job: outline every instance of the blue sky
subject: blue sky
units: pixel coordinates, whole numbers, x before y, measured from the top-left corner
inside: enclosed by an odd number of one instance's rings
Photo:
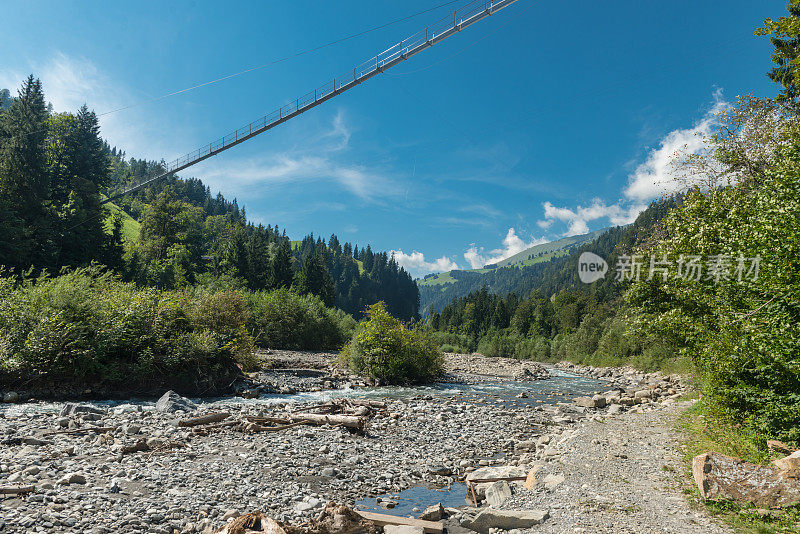
[[[391,251],[417,276],[433,271],[480,266],[539,242],[630,221],[647,202],[670,188],[669,157],[679,148],[700,149],[697,133],[713,129],[711,113],[745,92],[772,97],[778,89],[766,79],[771,46],[752,32],[765,17],[777,18],[785,12],[784,0],[562,2],[555,0],[519,0],[516,4],[360,86],[267,133],[184,172],[245,205],[252,220],[284,227],[294,239],[311,232]],[[141,102],[287,56],[441,4],[446,0],[294,2],[62,2],[15,2],[4,7],[0,25],[0,86],[15,90],[28,72],[40,76],[56,110],[76,110],[84,101],[99,113]],[[444,15],[455,4],[321,50],[198,89],[100,117],[104,136],[131,156],[171,160],[238,128],[338,75]]]

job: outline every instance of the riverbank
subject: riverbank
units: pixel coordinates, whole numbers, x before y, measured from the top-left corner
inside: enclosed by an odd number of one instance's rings
[[[409,390],[400,388],[324,392],[291,398],[263,396],[259,399],[228,398],[202,404],[191,415],[224,410],[235,416],[279,417],[317,403],[328,395],[354,393],[384,398],[388,408],[372,417],[364,436],[341,428],[303,426],[279,432],[248,434],[229,429],[199,434],[174,424],[188,414],[158,412],[152,404],[94,404],[92,410],[60,414],[61,405],[8,405],[0,418],[0,485],[35,485],[35,494],[0,500],[2,532],[204,532],[238,513],[261,510],[278,519],[295,523],[316,515],[328,500],[352,505],[366,497],[380,495],[386,512],[391,513],[393,495],[412,487],[451,487],[468,475],[486,467],[515,468],[525,473],[540,465],[539,483],[531,490],[514,483],[504,509],[538,509],[550,516],[534,530],[541,532],[619,531],[652,532],[651,525],[676,525],[674,532],[714,532],[700,515],[692,516],[679,494],[661,478],[673,475],[672,452],[667,420],[684,405],[675,403],[684,386],[676,378],[615,371],[608,382],[593,381],[553,368],[554,378],[513,384],[515,395],[500,394],[508,373],[473,389],[444,386],[438,389]],[[478,511],[463,504],[447,521],[452,532],[467,527]],[[497,364],[497,360],[471,356],[470,374],[476,376]],[[123,448],[145,439],[152,450],[123,454]],[[464,359],[448,358],[450,372],[463,367]],[[75,432],[93,427],[106,428],[107,432]],[[313,361],[303,356],[303,368],[312,368]],[[670,496],[661,504],[659,495]]]

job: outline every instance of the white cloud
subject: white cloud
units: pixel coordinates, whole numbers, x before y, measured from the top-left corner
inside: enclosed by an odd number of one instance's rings
[[[673,130],[665,135],[659,142],[657,147],[650,150],[645,160],[629,175],[627,184],[622,192],[622,197],[616,203],[608,204],[597,198],[593,199],[589,205],[579,205],[573,208],[555,206],[550,202],[543,202],[544,219],[536,222],[543,229],[551,228],[556,221],[566,225],[566,230],[562,235],[567,236],[584,234],[589,231],[589,223],[600,220],[606,220],[612,225],[624,225],[633,222],[653,199],[683,190],[690,184],[696,181],[702,181],[701,177],[687,175],[673,164],[677,157],[684,157],[691,154],[702,154],[706,149],[704,139],[710,135],[718,124],[717,114],[730,105],[722,98],[722,92],[717,90],[714,94],[714,103],[705,115],[690,128]]]
[[[496,263],[536,245],[548,242],[547,238],[535,238],[527,242],[517,235],[515,229],[511,226],[502,242],[503,247],[491,250],[488,255],[485,255],[482,247],[472,244],[464,254],[464,258],[470,265],[474,269],[480,268],[488,264]]]
[[[131,156],[159,160],[163,158],[167,159],[186,150],[186,146],[176,144],[175,139],[186,139],[187,133],[168,123],[166,118],[150,109],[140,108],[136,110],[100,115],[105,112],[138,102],[142,99],[122,84],[115,82],[88,59],[71,56],[58,52],[42,64],[33,62],[25,68],[29,73],[0,67],[0,87],[8,88],[14,96],[28,74],[32,73],[42,81],[46,100],[52,104],[55,112],[75,112],[84,104],[98,113],[102,136],[112,145],[122,148]]]
[[[645,203],[665,194],[670,194],[685,189],[687,181],[690,182],[692,177],[684,174],[675,168],[673,162],[679,154],[702,154],[706,149],[705,140],[718,124],[717,115],[729,105],[722,98],[721,92],[717,91],[714,96],[714,104],[704,117],[690,128],[671,131],[661,140],[658,147],[651,150],[646,159],[628,178],[628,184],[624,191],[625,197],[636,202]]]
[[[451,259],[445,256],[432,261],[426,261],[424,254],[420,252],[414,251],[409,254],[405,253],[401,250],[394,250],[389,253],[392,254],[399,265],[403,267],[414,277],[420,277],[430,273],[439,272],[443,272],[460,269],[457,263]]]
[[[578,206],[573,209],[555,206],[549,202],[543,203],[545,219],[537,222],[541,227],[548,228],[556,221],[566,224],[567,228],[563,235],[568,236],[585,234],[589,232],[588,223],[605,218],[613,225],[624,225],[633,222],[638,214],[645,208],[646,204],[637,203],[625,206],[618,204],[607,205],[599,199],[594,199],[589,206]]]

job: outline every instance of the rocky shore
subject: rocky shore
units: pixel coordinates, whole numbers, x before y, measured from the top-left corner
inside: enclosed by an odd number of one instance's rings
[[[0,499],[0,532],[136,532],[177,533],[210,532],[241,513],[260,510],[279,520],[295,524],[318,514],[329,500],[351,506],[365,497],[382,495],[381,504],[390,513],[398,492],[413,487],[454,487],[467,477],[483,479],[487,473],[511,473],[535,479],[525,487],[524,480],[479,486],[478,493],[486,499],[478,509],[470,502],[444,512],[450,532],[487,531],[514,524],[540,532],[624,532],[712,532],[705,519],[689,514],[675,516],[674,508],[688,509],[680,496],[673,492],[661,510],[648,486],[662,484],[663,465],[674,465],[663,414],[673,414],[684,387],[678,378],[614,370],[594,395],[556,403],[513,404],[499,398],[461,394],[417,395],[385,400],[387,407],[372,416],[364,434],[341,427],[299,426],[275,432],[249,433],[227,428],[204,432],[176,425],[178,421],[225,409],[233,417],[281,418],[305,409],[314,403],[283,402],[256,403],[234,398],[219,404],[182,405],[180,400],[160,406],[135,404],[58,406],[59,410],[20,404],[0,413],[0,487],[34,486],[34,492]],[[497,366],[497,360],[474,356],[448,358],[448,371],[476,375],[503,368],[499,378],[511,378],[519,371]],[[676,525],[676,529],[644,529],[661,521]],[[495,517],[499,512],[517,514],[515,521]],[[303,368],[314,369],[313,362],[304,358]],[[539,521],[527,523],[519,517],[539,517]],[[661,425],[655,435],[647,425]],[[611,429],[622,424],[626,431]]]

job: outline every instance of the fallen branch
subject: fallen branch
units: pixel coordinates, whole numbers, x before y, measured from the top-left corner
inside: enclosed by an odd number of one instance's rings
[[[177,427],[192,427],[220,422],[230,417],[230,413],[224,412],[219,412],[193,418],[182,420],[177,423]]]
[[[123,455],[132,453],[137,452],[146,451],[150,450],[146,442],[146,438],[140,438],[135,444],[122,447],[121,452]]]
[[[32,486],[0,486],[0,495],[14,495],[31,493],[35,491],[35,487],[31,485]]]
[[[366,425],[367,419],[365,416],[335,415],[325,415],[304,413],[290,414],[290,419],[295,422],[303,422],[316,425],[336,425],[361,431],[363,431]]]
[[[91,432],[98,433],[112,432],[116,430],[116,427],[87,427],[83,428],[69,430],[57,431],[51,431],[44,434],[45,435],[71,435],[87,433]]]

